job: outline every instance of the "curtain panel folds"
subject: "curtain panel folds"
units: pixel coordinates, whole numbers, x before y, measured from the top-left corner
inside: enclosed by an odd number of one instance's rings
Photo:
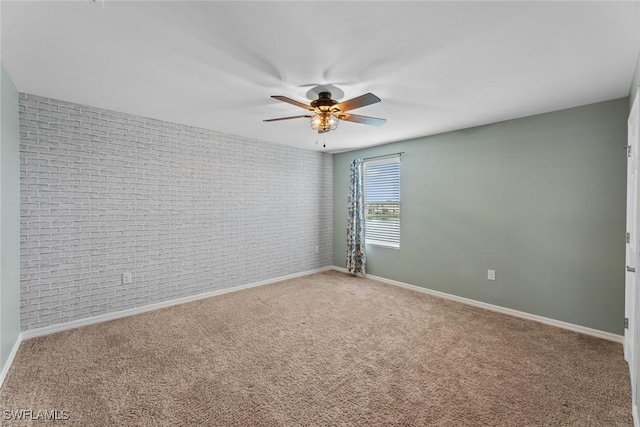
[[[350,184],[348,200],[347,239],[347,258],[346,267],[349,272],[353,274],[366,274],[365,233],[363,166],[364,163],[362,159],[354,159],[350,165]]]

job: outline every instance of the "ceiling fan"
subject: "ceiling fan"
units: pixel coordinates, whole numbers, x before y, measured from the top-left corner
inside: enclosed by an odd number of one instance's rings
[[[340,120],[377,126],[382,126],[386,121],[386,119],[347,113],[349,111],[382,101],[381,99],[371,93],[368,93],[346,101],[341,102],[331,99],[331,92],[319,92],[318,99],[314,100],[308,105],[284,96],[273,95],[272,98],[300,107],[311,112],[312,114],[294,116],[264,120],[264,122],[269,122],[301,118],[306,118],[310,119],[311,127],[319,133],[324,133],[337,128]]]

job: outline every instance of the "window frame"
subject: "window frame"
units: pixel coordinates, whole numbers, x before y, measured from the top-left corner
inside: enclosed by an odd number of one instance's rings
[[[363,176],[365,221],[365,244],[368,245],[392,249],[400,249],[401,243],[401,169],[401,155],[392,155],[381,158],[372,159],[363,161]],[[397,224],[398,226],[397,237],[398,243],[378,240],[374,239],[368,239],[366,236],[367,224],[369,220],[367,220],[368,211],[367,194],[367,166],[369,166],[386,163],[398,163],[398,185],[397,183],[398,200],[397,204],[398,214]]]

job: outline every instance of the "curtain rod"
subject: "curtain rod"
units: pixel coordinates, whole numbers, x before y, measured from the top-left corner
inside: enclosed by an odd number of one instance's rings
[[[393,153],[389,154],[376,156],[364,158],[361,160],[369,160],[379,158],[388,157],[397,155],[400,156],[406,153],[404,152],[396,152],[398,153]]]

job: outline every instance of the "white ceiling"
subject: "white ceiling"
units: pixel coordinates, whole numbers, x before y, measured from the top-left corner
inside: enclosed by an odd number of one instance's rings
[[[103,8],[92,2],[2,2],[2,60],[19,91],[311,149],[339,151],[438,133],[627,96],[640,47],[640,4],[636,2],[311,2],[120,2],[106,0]],[[382,128],[345,122],[336,130],[324,135],[316,135],[305,118],[265,124],[263,119],[304,114],[303,109],[271,99],[269,95],[282,95],[306,102],[309,90],[316,84],[333,84],[343,92],[345,100],[371,91],[383,101],[352,112],[388,119]]]

